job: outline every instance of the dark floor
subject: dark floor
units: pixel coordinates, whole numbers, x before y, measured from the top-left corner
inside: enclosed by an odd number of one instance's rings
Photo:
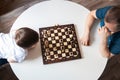
[[[9,32],[9,31],[12,26],[12,25],[18,16],[25,10],[31,6],[35,4],[46,0],[0,0],[0,32],[5,32],[5,33]],[[116,5],[120,4],[120,0],[69,0],[77,3],[78,3],[84,6],[90,10],[91,10],[101,7],[108,5]]]

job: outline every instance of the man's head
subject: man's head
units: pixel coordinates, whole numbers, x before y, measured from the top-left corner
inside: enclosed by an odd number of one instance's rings
[[[16,31],[15,38],[16,44],[21,47],[25,49],[29,48],[36,44],[39,40],[39,36],[37,32],[29,28],[25,27],[21,28]]]
[[[120,31],[120,5],[118,6],[113,6],[107,13],[105,17],[105,25],[111,32],[115,32]]]

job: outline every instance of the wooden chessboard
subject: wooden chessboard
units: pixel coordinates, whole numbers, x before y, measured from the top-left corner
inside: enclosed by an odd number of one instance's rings
[[[47,27],[43,28],[39,28],[40,36],[40,41],[42,53],[43,61],[44,64],[48,64],[53,63],[65,61],[77,59],[81,58],[81,56],[78,42],[75,29],[74,24],[67,24],[65,25],[60,25]]]

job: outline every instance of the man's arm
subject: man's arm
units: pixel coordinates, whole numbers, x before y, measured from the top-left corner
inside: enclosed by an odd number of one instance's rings
[[[95,20],[96,18],[97,20],[96,14],[96,10],[91,11],[88,15],[85,23],[85,27],[83,35],[81,39],[81,44],[86,45],[84,46],[88,46],[90,43],[90,32],[92,27]]]
[[[100,47],[100,53],[101,53],[103,57],[109,58],[113,56],[111,52],[109,51],[107,42],[108,36],[110,36],[111,33],[110,33],[106,27],[101,27],[103,28],[99,28],[98,31],[99,34],[101,38]]]
[[[109,58],[113,56],[111,52],[109,51],[107,43],[107,40],[102,40],[100,43],[100,51],[103,57]]]

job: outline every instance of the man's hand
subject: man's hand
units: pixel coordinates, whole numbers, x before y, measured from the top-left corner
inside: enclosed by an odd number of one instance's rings
[[[90,44],[90,33],[85,33],[82,37],[81,39],[80,37],[80,40],[81,44],[85,46],[89,46]]]
[[[107,29],[108,28],[104,26],[104,27],[98,29],[98,33],[100,36],[102,40],[106,40],[108,37],[109,36],[111,35],[110,31]]]
[[[101,27],[103,28],[99,28],[98,31],[99,34],[101,38],[100,47],[100,51],[103,57],[110,58],[112,55],[113,54],[109,52],[107,41],[108,41],[108,36],[112,35],[111,34],[109,30],[105,27]]]

